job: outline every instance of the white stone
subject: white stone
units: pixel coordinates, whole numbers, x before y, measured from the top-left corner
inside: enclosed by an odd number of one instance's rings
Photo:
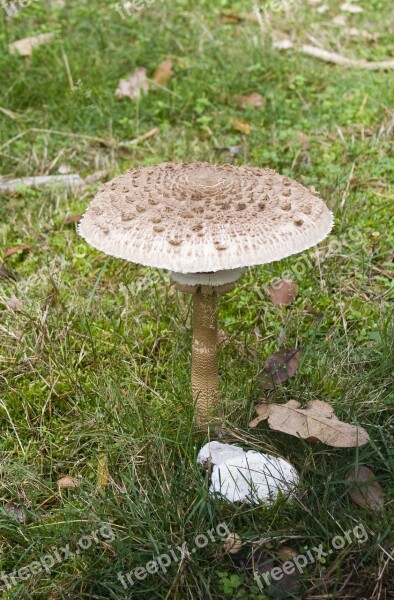
[[[231,502],[245,502],[249,504],[258,504],[260,500],[268,504],[276,499],[280,490],[285,495],[290,495],[299,480],[297,472],[293,466],[282,458],[278,458],[253,451],[238,453],[225,461],[215,465],[212,473],[210,491],[214,493],[218,493]]]

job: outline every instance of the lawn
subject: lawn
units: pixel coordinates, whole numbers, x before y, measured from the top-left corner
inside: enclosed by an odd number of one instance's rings
[[[78,236],[75,221],[95,195],[99,181],[77,190],[20,186],[13,193],[0,195],[0,258],[6,270],[0,271],[0,414],[1,422],[0,563],[2,598],[55,600],[145,598],[149,600],[260,600],[287,595],[269,585],[260,590],[252,572],[289,546],[297,555],[320,546],[327,552],[336,536],[352,531],[343,547],[309,561],[290,597],[307,600],[346,599],[387,600],[394,597],[393,540],[394,461],[393,392],[393,250],[394,244],[393,71],[342,67],[271,44],[285,36],[354,58],[378,61],[394,59],[393,18],[390,0],[359,0],[364,12],[341,12],[341,2],[290,2],[276,10],[253,12],[253,1],[156,0],[121,11],[115,3],[92,0],[33,0],[11,17],[0,8],[0,175],[8,179],[70,171],[84,178],[100,170],[114,178],[128,169],[168,161],[203,161],[269,167],[316,189],[335,215],[335,228],[318,248],[273,264],[248,269],[234,290],[221,297],[219,315],[221,332],[220,359],[223,423],[210,437],[286,458],[297,468],[302,482],[295,498],[257,506],[230,504],[208,494],[208,477],[196,464],[197,452],[208,436],[194,430],[190,383],[191,297],[176,290],[167,273],[108,257],[90,247]],[[248,425],[263,396],[276,402],[320,400],[331,404],[340,420],[365,427],[372,441],[360,448],[337,449],[270,430],[266,422],[251,430]],[[267,357],[285,348],[301,348],[301,364],[295,376],[268,393],[262,389],[260,374]],[[383,489],[384,508],[373,511],[352,502],[346,474],[359,465],[370,467]],[[146,68],[151,90],[136,100],[115,98],[117,84],[139,66]],[[274,306],[266,288],[276,277],[290,277],[299,284],[299,295],[289,308]],[[8,52],[9,43],[43,33],[54,33],[52,41],[36,48],[30,58]],[[156,67],[169,58],[175,74],[162,86],[151,81]],[[222,550],[228,530],[240,536],[244,547],[234,555]],[[236,97],[256,92],[264,98],[263,106],[240,107]],[[146,565],[166,554],[157,570]]]

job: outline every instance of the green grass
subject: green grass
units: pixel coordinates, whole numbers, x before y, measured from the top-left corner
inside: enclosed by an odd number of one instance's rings
[[[0,111],[1,175],[12,177],[56,173],[61,163],[84,175],[106,168],[113,177],[129,168],[168,160],[224,162],[268,166],[316,188],[334,212],[336,225],[328,240],[316,251],[248,271],[235,289],[220,300],[220,325],[229,336],[222,346],[220,360],[225,440],[286,457],[300,472],[302,484],[297,500],[252,508],[226,504],[208,495],[206,477],[196,467],[196,455],[205,438],[194,433],[190,383],[190,297],[174,291],[165,273],[108,258],[88,247],[64,218],[83,212],[98,186],[74,195],[60,191],[26,191],[0,198],[0,244],[3,251],[18,244],[32,244],[32,251],[5,259],[18,281],[0,280],[1,504],[17,503],[27,511],[23,525],[2,509],[0,517],[0,573],[9,574],[67,544],[74,551],[80,538],[108,523],[117,538],[109,543],[102,537],[91,548],[2,592],[5,599],[143,598],[152,599],[259,599],[250,564],[260,552],[275,554],[280,545],[329,547],[332,537],[363,523],[370,539],[365,545],[354,543],[305,569],[296,598],[389,598],[393,591],[393,570],[388,556],[393,545],[393,278],[393,164],[390,128],[394,82],[392,73],[339,68],[302,55],[274,50],[253,20],[226,25],[219,17],[223,9],[244,15],[252,10],[252,2],[159,2],[122,21],[110,3],[66,1],[65,6],[36,0],[10,20],[1,8],[0,43],[0,106],[17,114],[13,119]],[[296,375],[269,395],[276,402],[319,399],[332,404],[339,418],[366,427],[372,441],[361,449],[337,450],[270,431],[264,423],[254,430],[247,428],[256,402],[262,397],[258,376],[267,357],[278,349],[301,346],[303,359]],[[374,39],[350,36],[332,22],[341,2],[330,2],[327,13],[320,14],[305,1],[297,11],[273,13],[271,27],[309,43],[311,35],[327,48],[354,57],[385,61],[393,57],[391,3],[384,0],[363,2],[364,14],[348,16],[349,25],[376,35]],[[244,540],[245,548],[232,558],[221,555],[221,538],[125,591],[117,577],[186,541],[193,548],[195,537],[224,522]],[[114,98],[118,80],[142,65],[150,74],[167,56],[173,59],[175,75],[166,89],[153,89],[137,103]],[[346,473],[357,463],[372,467],[385,492],[385,509],[375,513],[354,505],[347,494]],[[283,311],[272,305],[265,286],[286,271],[301,285],[296,303]],[[45,32],[56,32],[54,42],[37,49],[29,60],[8,53],[11,41]],[[268,99],[265,109],[238,109],[232,97],[257,91]],[[99,451],[108,457],[110,480],[104,495],[96,490]],[[82,479],[78,489],[57,493],[56,481],[67,474]],[[156,126],[158,134],[126,151],[116,143],[133,139]],[[246,119],[253,127],[247,140],[230,126],[229,117]],[[237,159],[214,149],[219,146],[243,145]],[[6,303],[13,294],[23,303],[19,311],[8,310]],[[307,148],[301,142],[299,131],[309,136]],[[104,139],[108,145],[91,140],[88,135]]]

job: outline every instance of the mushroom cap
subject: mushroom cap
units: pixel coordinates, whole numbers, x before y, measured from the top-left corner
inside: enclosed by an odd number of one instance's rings
[[[180,273],[212,272],[273,262],[302,251],[322,241],[329,233],[333,224],[333,216],[322,200],[316,197],[316,192],[307,189],[300,184],[269,169],[228,165],[164,163],[156,166],[133,169],[100,187],[96,196],[90,204],[79,226],[79,232],[92,246],[110,255],[148,266],[168,269]]]
[[[237,455],[215,465],[212,472],[210,489],[211,493],[218,493],[231,502],[245,502],[251,504],[257,504],[261,501],[268,503],[276,499],[280,491],[285,495],[291,495],[299,481],[296,469],[286,460],[269,455],[253,451],[249,451]]]
[[[203,465],[207,464],[209,462],[213,465],[218,465],[224,462],[239,456],[243,456],[245,453],[243,449],[237,446],[223,443],[216,441],[211,441],[204,445],[199,451],[197,458],[197,463]]]

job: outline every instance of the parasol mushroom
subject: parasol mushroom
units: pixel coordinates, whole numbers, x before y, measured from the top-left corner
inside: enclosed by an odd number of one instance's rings
[[[246,266],[273,262],[300,252],[322,241],[333,227],[333,216],[314,190],[309,190],[300,184],[269,169],[228,165],[164,163],[156,166],[133,169],[103,185],[89,206],[79,226],[79,232],[92,246],[110,255],[148,266],[168,269],[179,290],[193,293],[192,393],[196,405],[196,419],[199,424],[206,425],[217,413],[219,398],[219,385],[217,355],[217,311],[218,295],[232,289]]]

